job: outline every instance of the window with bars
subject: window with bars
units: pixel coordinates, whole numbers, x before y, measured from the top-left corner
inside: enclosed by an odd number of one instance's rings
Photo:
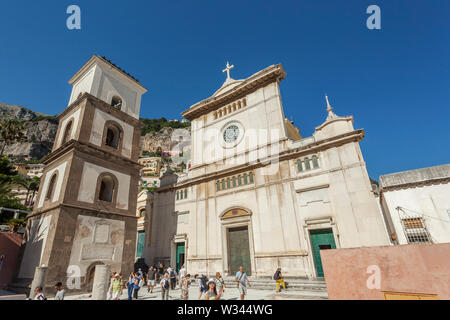
[[[432,243],[430,234],[429,233],[424,221],[422,217],[403,217],[401,219],[403,227],[408,243]]]

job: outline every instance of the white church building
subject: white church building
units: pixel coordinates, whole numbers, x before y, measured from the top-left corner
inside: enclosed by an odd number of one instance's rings
[[[161,185],[155,192],[145,237],[144,256],[148,264],[163,262],[179,268],[183,263],[191,274],[202,273],[211,275],[218,271],[227,276],[235,274],[241,264],[251,277],[272,276],[277,267],[281,267],[285,276],[316,278],[323,277],[320,249],[390,245],[389,236],[372,190],[359,142],[364,138],[364,130],[353,128],[353,116],[338,117],[326,98],[328,115],[323,123],[317,126],[312,136],[303,138],[297,128],[285,118],[280,91],[280,84],[286,74],[281,65],[272,65],[244,80],[233,80],[230,75],[231,66],[226,66],[227,77],[222,87],[210,97],[195,104],[181,114],[191,122],[191,167],[186,177],[179,178],[169,171],[161,179]]]

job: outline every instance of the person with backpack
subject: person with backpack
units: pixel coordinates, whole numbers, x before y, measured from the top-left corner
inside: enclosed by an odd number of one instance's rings
[[[169,266],[168,272],[169,274],[170,280],[171,290],[175,290],[177,281],[177,274],[175,270]]]
[[[168,300],[169,298],[170,283],[169,274],[167,273],[165,273],[160,283],[161,289],[161,294],[162,300]]]
[[[196,279],[199,287],[199,295],[198,300],[201,300],[202,294],[206,292],[207,288],[207,282],[208,280],[206,276],[202,274],[202,275],[199,276],[197,273],[194,278]]]
[[[36,297],[35,295],[34,300],[47,300],[47,299],[44,294],[43,292],[43,288],[39,286],[35,288]]]
[[[281,273],[281,268],[278,268],[275,273],[273,277],[273,278],[276,282],[276,291],[277,293],[281,292],[281,289],[280,284],[286,291],[286,286]]]

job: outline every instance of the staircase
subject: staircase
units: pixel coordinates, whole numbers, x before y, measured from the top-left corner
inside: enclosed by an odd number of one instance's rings
[[[283,295],[275,295],[276,282],[271,277],[261,277],[255,278],[249,277],[250,285],[250,289],[255,289],[272,291],[274,292],[273,299],[294,299],[298,298],[307,299],[328,299],[328,294],[326,284],[324,279],[316,279],[298,278],[296,277],[284,279],[287,286],[287,290],[282,290]],[[231,288],[236,286],[236,282],[234,277],[224,277],[226,287]],[[197,286],[196,281],[192,281],[192,286]]]
[[[25,294],[28,296],[30,292],[30,286],[32,282],[32,279],[20,279],[16,278],[12,284],[11,282],[8,286],[8,290],[12,292],[21,294]]]

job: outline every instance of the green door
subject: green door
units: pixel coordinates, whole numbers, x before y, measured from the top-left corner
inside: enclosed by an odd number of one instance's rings
[[[185,244],[183,243],[179,243],[177,244],[176,263],[176,268],[177,272],[180,270],[182,265],[184,265],[185,255]]]
[[[320,254],[320,250],[335,249],[336,247],[333,234],[332,229],[321,229],[317,230],[310,230],[311,245],[312,247],[314,260],[318,278],[324,276],[321,258]]]
[[[145,232],[143,231],[139,231],[138,234],[137,249],[136,253],[136,257],[142,257],[143,255],[143,251],[145,240]]]
[[[237,228],[232,228],[228,229],[228,241],[229,263],[229,269],[230,275],[235,275],[239,271],[239,267],[242,265],[247,275],[250,276],[251,274],[250,252],[249,245],[249,236],[247,227],[241,227]]]

